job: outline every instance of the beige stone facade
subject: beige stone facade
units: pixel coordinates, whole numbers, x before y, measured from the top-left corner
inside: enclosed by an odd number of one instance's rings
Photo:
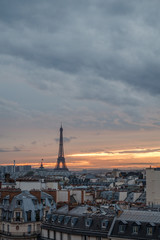
[[[160,168],[149,168],[147,169],[146,170],[146,201],[147,205],[151,205],[149,206],[156,205],[160,205]]]

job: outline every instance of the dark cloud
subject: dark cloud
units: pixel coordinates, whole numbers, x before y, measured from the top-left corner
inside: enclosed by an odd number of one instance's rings
[[[70,141],[78,138],[72,136],[70,137],[63,137],[63,141],[66,142],[70,142]],[[57,138],[53,139],[57,142],[59,142],[59,138]]]
[[[15,1],[12,4],[10,1],[2,0],[0,4],[0,13],[2,34],[0,39],[1,49],[1,54],[6,54],[21,58],[28,61],[45,68],[52,68],[67,73],[79,75],[85,70],[93,74],[91,77],[96,76],[97,80],[95,80],[96,86],[101,81],[99,77],[101,77],[108,83],[114,81],[127,83],[135,88],[155,94],[160,94],[160,85],[159,80],[160,72],[158,63],[159,61],[159,55],[158,30],[155,26],[155,21],[153,15],[156,16],[156,22],[160,21],[158,11],[160,4],[157,0],[152,3],[149,1],[140,1],[128,2],[128,0],[118,1],[83,1],[79,2],[73,0],[66,3],[63,1],[54,2],[50,1],[45,2],[36,0],[31,2],[21,1]],[[83,89],[88,89],[88,94],[91,93],[93,97],[108,101],[110,98],[95,94],[92,90],[87,88],[87,82],[83,84]],[[48,88],[45,81],[37,86],[41,88],[47,90]],[[129,102],[129,98],[124,95],[120,103]],[[113,93],[112,102],[115,96]],[[53,83],[57,79],[52,79]],[[7,27],[8,31],[4,31]]]
[[[67,123],[75,127],[97,129],[148,129],[157,128],[159,116],[156,112],[159,105],[160,82],[159,55],[159,24],[160,20],[159,11],[160,1],[140,0],[131,1],[125,0],[87,0],[77,1],[73,0],[47,1],[38,0],[28,1],[24,0],[18,1],[0,0],[0,7],[0,69],[4,82],[17,82],[9,88],[3,86],[4,97],[0,101],[0,105],[4,118],[10,120],[22,115],[22,122],[27,120],[40,127],[44,126],[44,122],[50,129],[54,119],[55,123],[65,118]],[[66,137],[66,141],[71,141],[72,139]],[[23,84],[18,91],[21,82]],[[154,115],[154,119],[149,118]]]
[[[37,141],[32,141],[31,144],[33,145],[37,144]]]
[[[19,152],[24,150],[20,148],[15,146],[16,147],[11,148],[13,149],[9,148],[0,148],[0,152],[2,153],[7,152]]]

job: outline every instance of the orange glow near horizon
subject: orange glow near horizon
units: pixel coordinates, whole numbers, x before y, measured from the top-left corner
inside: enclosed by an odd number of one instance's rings
[[[70,170],[74,169],[75,170],[89,168],[89,169],[104,168],[108,169],[115,168],[124,168],[128,169],[132,168],[145,168],[150,166],[155,166],[160,165],[160,149],[158,148],[132,148],[134,149],[116,150],[105,152],[91,152],[70,154],[66,155],[66,162],[67,166]],[[22,160],[16,160],[16,166],[23,165],[30,165],[34,168],[39,168],[40,166],[40,161],[38,161],[39,157],[35,156],[33,161],[30,156],[27,161],[26,157],[25,159],[25,163],[22,163]],[[46,168],[54,168],[56,164],[56,159],[55,157],[53,161],[53,156],[46,156],[43,165]],[[4,164],[4,163],[0,165],[2,166],[9,165],[13,165],[13,163],[11,164]]]
[[[123,150],[118,150],[110,152],[100,152],[86,153],[82,153],[67,155],[70,157],[117,157],[115,158],[122,156],[124,157],[125,156],[130,158],[131,156],[135,158],[153,157],[160,157],[160,149],[153,149],[149,151],[148,149],[127,149]]]

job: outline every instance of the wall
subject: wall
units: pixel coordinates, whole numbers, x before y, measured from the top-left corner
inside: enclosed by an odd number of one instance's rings
[[[4,225],[4,232],[7,232],[8,224],[9,226],[9,232],[10,232],[14,235],[23,235],[23,233],[28,233],[28,225],[31,225],[31,233],[34,232],[39,232],[40,234],[40,230],[41,222],[36,222],[32,223],[34,222],[22,223],[18,223],[16,224],[15,222],[13,223],[2,221],[0,224],[0,229],[2,232],[3,228],[3,223]],[[20,228],[18,229],[17,230],[17,225]]]
[[[46,186],[45,187],[46,189],[51,188],[49,189],[54,189],[58,190],[59,187],[58,182],[46,182]]]
[[[127,192],[119,192],[119,201],[124,201],[125,200],[127,196]]]
[[[139,197],[142,193],[138,192],[134,192],[133,195],[133,202],[135,202]]]
[[[149,168],[147,169],[146,170],[146,199],[147,205],[160,205],[160,169],[153,168]]]
[[[57,192],[57,202],[68,202],[68,190],[60,190],[58,191]]]
[[[37,181],[16,181],[16,188],[20,188],[23,192],[23,190],[28,190],[29,191],[33,189],[40,190],[41,190],[41,182]]]
[[[83,240],[85,239],[84,236],[80,235],[82,234],[80,232],[79,235],[75,235],[71,234],[56,232],[56,240],[69,240],[67,239],[74,240]],[[54,236],[53,232],[52,230],[48,230],[50,231],[49,234],[50,238],[48,238],[48,231],[44,229],[42,229],[42,237],[44,237],[50,239],[55,239],[53,238]],[[93,237],[95,236],[91,237],[87,236],[89,237],[86,237],[86,240],[96,240],[99,238]],[[108,240],[107,236],[106,238],[101,238],[101,240]],[[70,239],[69,236],[69,234],[70,235]],[[61,237],[62,235],[62,239]]]

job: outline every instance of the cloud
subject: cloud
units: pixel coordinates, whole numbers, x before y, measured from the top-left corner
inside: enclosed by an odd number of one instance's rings
[[[101,4],[97,1],[83,1],[80,3],[69,0],[70,4],[62,2],[39,2],[35,1],[26,3],[25,1],[10,3],[11,10],[8,9],[8,1],[2,0],[0,5],[1,13],[1,27],[3,34],[1,37],[1,53],[13,56],[19,58],[43,68],[51,69],[68,74],[75,75],[75,82],[77,75],[81,75],[83,71],[93,72],[93,76],[97,76],[97,82],[99,81],[99,77],[103,78],[108,84],[113,81],[126,83],[138,90],[140,89],[158,95],[160,86],[158,81],[160,73],[158,64],[159,56],[157,50],[159,45],[158,40],[159,34],[156,23],[159,18],[157,14],[160,4],[157,0],[152,4],[148,1],[135,1],[132,3],[125,0],[121,1],[101,1]],[[47,82],[44,78],[44,82],[37,83],[38,88],[48,90]],[[52,78],[52,83],[55,83],[58,79]],[[69,82],[66,78],[64,82]],[[157,20],[154,16],[158,17]]]
[[[7,152],[5,153],[10,152],[20,152],[25,150],[21,148],[14,146],[16,147],[10,148],[0,148],[0,152],[2,153]]]
[[[78,139],[76,137],[72,136],[70,137],[63,137],[63,141],[65,142],[69,142],[75,139]],[[57,138],[53,139],[57,142],[59,142],[59,138]]]
[[[2,129],[1,146],[19,146],[18,141],[34,145],[38,148],[38,143],[48,147],[53,140],[52,129],[57,129],[62,121],[71,131],[70,136],[78,136],[78,140],[72,143],[79,145],[83,137],[78,134],[83,131],[88,137],[88,141],[95,142],[88,149],[100,149],[99,144],[101,134],[93,140],[91,132],[96,131],[105,134],[107,130],[118,132],[131,132],[140,131],[143,136],[143,131],[149,132],[146,141],[150,141],[150,133],[155,129],[159,132],[159,121],[160,117],[159,104],[160,97],[159,40],[160,36],[159,27],[160,18],[159,13],[160,1],[140,0],[131,1],[125,0],[91,0],[45,1],[41,0],[27,1],[23,0],[19,1],[0,0],[0,70],[1,74],[0,101],[0,128]],[[76,138],[68,137],[63,140],[69,142]],[[125,142],[131,142],[134,136],[130,137]],[[6,144],[9,139],[11,145],[4,145],[4,139]],[[37,140],[32,142],[36,135]],[[50,133],[52,136],[48,139]],[[133,145],[137,144],[136,140]]]
[[[138,149],[136,150],[130,150],[118,152],[120,153],[118,154],[122,154],[127,153],[125,154],[130,153],[149,153],[160,152],[160,149],[139,149],[141,150]]]

